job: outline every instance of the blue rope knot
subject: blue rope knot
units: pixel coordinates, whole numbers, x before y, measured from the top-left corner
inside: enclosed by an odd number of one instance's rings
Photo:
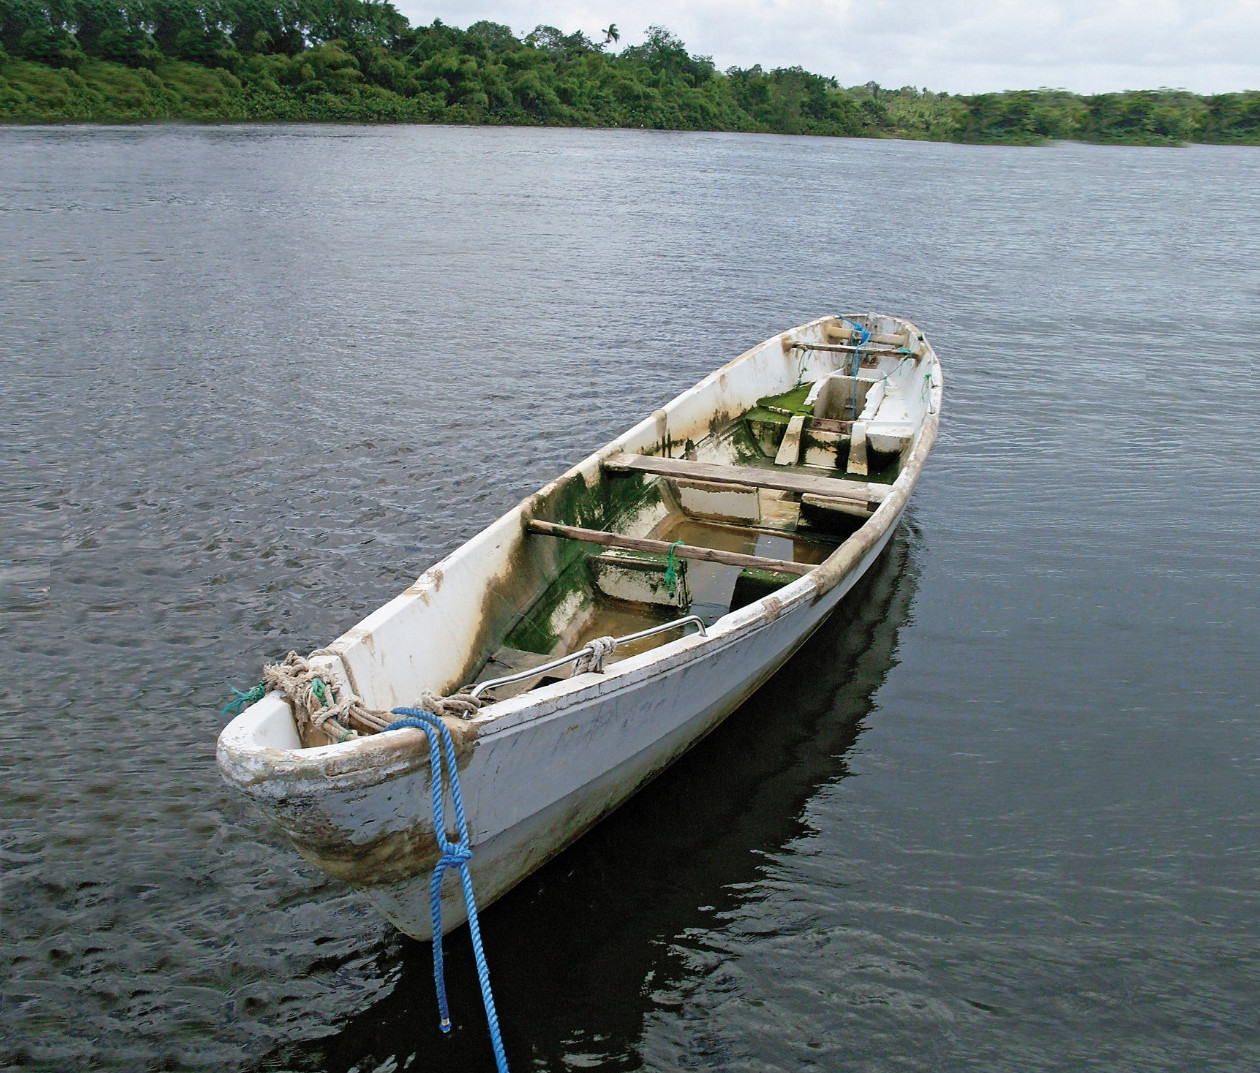
[[[457,846],[451,851],[443,855],[437,864],[444,869],[454,866],[461,866],[471,860],[471,850],[461,846]]]
[[[470,849],[462,846],[455,846],[443,852],[435,867],[434,876],[434,884],[440,888],[441,881],[447,870],[453,867],[461,871],[465,869],[472,856]],[[440,919],[440,901],[439,903],[439,921]]]
[[[454,741],[445,723],[436,714],[416,708],[397,708],[391,713],[401,717],[385,728],[385,732],[407,728],[423,729],[428,739],[430,750],[430,783],[435,840],[441,855],[434,869],[430,889],[433,936],[434,977],[439,1008],[441,1032],[448,1033],[451,1027],[444,977],[441,886],[446,871],[453,867],[460,873],[475,959],[493,1048],[499,1073],[509,1073],[489,979],[489,972],[484,953],[470,871],[471,849],[469,831],[460,790]],[[456,824],[456,841],[452,842],[446,830],[443,788],[443,753]]]

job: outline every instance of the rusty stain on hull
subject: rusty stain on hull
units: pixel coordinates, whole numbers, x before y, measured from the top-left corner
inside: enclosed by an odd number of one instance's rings
[[[405,830],[391,832],[365,844],[353,844],[340,837],[304,840],[292,832],[286,832],[289,841],[304,859],[327,874],[361,889],[387,886],[430,873],[440,856],[431,822],[422,821]]]

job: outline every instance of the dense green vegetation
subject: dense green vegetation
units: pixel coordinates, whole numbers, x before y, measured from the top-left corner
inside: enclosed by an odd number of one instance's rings
[[[1190,141],[1260,144],[1260,91],[1204,97],[1170,89],[1082,97],[1058,89],[958,96],[907,87],[893,91],[871,83],[850,88],[799,68],[717,70],[709,57],[691,55],[680,40],[663,27],[651,27],[643,44],[617,50],[620,34],[613,25],[593,37],[541,25],[521,40],[504,25],[480,21],[465,30],[441,24],[414,27],[386,0],[4,0],[0,5],[0,123],[266,120],[485,123],[756,131],[1029,144],[1056,138],[1134,144],[1179,144]]]

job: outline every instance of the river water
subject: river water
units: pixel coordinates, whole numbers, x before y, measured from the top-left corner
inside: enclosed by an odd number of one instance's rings
[[[325,644],[521,497],[749,344],[823,313],[877,308],[911,317],[935,344],[947,374],[942,434],[898,538],[844,611],[716,734],[601,827],[482,917],[507,1052],[514,1070],[1251,1070],[1260,1065],[1260,554],[1260,370],[1260,150],[1240,148],[991,147],[640,131],[282,127],[0,130],[0,348],[4,401],[4,545],[0,605],[0,1068],[28,1070],[483,1070],[493,1065],[465,932],[447,941],[455,1032],[438,1034],[428,947],[393,932],[354,892],[312,870],[221,785],[212,757],[228,687],[253,683],[263,660]]]

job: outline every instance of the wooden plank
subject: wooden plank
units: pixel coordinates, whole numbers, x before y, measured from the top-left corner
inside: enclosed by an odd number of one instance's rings
[[[718,484],[785,491],[801,494],[809,493],[836,498],[878,503],[887,492],[883,487],[873,487],[866,483],[791,471],[773,471],[751,467],[728,466],[678,459],[618,453],[606,458],[603,463],[606,469],[614,471],[639,471],[670,477],[698,480]]]
[[[808,431],[818,431],[842,434],[846,435],[850,433],[853,421],[849,419],[838,419],[813,416],[809,418],[806,424]]]
[[[675,557],[804,576],[814,569],[814,565],[740,553],[731,552],[685,544],[674,545],[666,541],[635,537],[538,520],[530,518],[525,525],[530,533],[562,537],[600,545],[668,555],[672,549]]]
[[[912,357],[916,355],[901,348],[895,349],[868,343],[860,348],[856,345],[844,344],[809,343],[801,341],[794,341],[789,344],[790,349],[802,349],[820,352],[845,353],[860,352],[862,356],[873,355],[886,355],[906,357]]]
[[[800,459],[801,447],[801,437],[806,421],[806,415],[798,414],[790,419],[774,461],[777,466],[797,465]]]
[[[874,504],[866,505],[847,500],[810,494],[802,495],[801,502],[803,506],[812,507],[824,510],[840,512],[854,517],[867,518],[874,512]]]

